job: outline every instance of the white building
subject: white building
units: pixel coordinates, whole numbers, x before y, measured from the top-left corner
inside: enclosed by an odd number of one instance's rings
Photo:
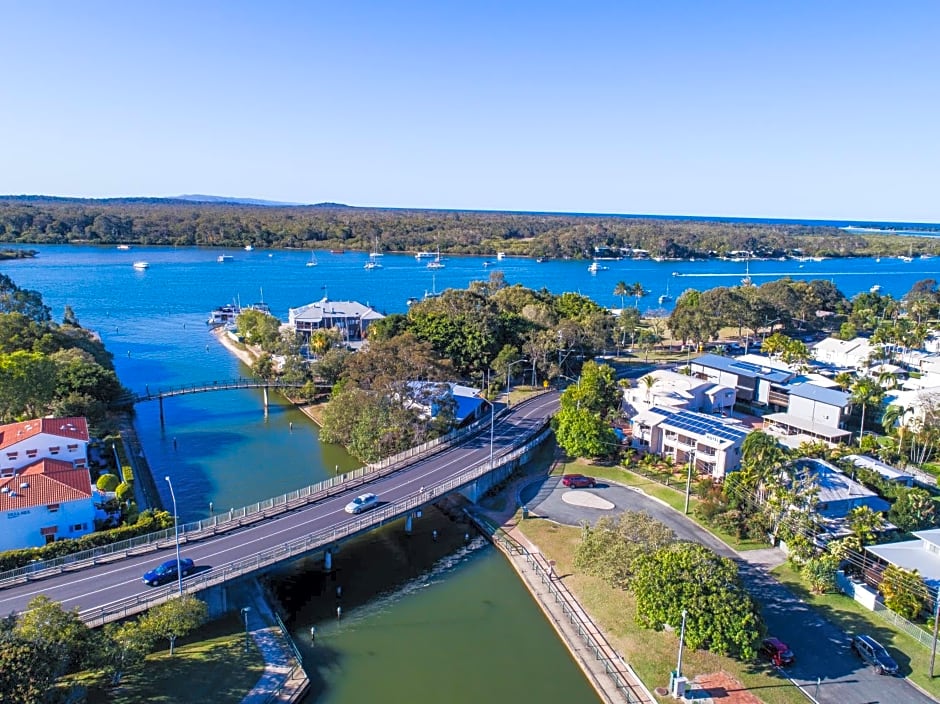
[[[67,462],[76,467],[87,467],[87,449],[89,438],[86,419],[82,417],[69,417],[67,418],[42,418],[4,425],[0,426],[0,478],[12,476],[15,470],[32,463],[41,458],[48,458]]]
[[[336,328],[342,333],[343,339],[346,343],[358,343],[362,341],[369,324],[374,321],[386,317],[370,307],[354,301],[332,301],[325,297],[320,300],[300,307],[289,309],[288,325],[305,340],[309,342],[310,334],[316,330]]]
[[[624,389],[624,401],[625,411],[632,415],[656,406],[677,410],[687,410],[706,413],[730,413],[733,409],[736,398],[734,389],[705,380],[667,370],[654,370],[637,380],[637,386]],[[645,382],[646,377],[655,381],[650,388]]]
[[[821,387],[810,383],[798,383],[788,388],[788,403],[786,412],[768,414],[764,416],[765,430],[769,433],[775,435],[783,445],[794,448],[805,442],[821,441],[833,446],[849,438],[852,432],[842,428],[844,418],[848,413],[850,405],[850,396],[839,389]]]
[[[450,382],[422,381],[412,381],[407,384],[410,397],[406,402],[405,406],[417,409],[423,418],[428,419],[436,417],[446,405],[453,411],[455,422],[459,425],[472,416],[480,416],[484,401],[479,395],[480,389],[470,387]]]
[[[690,368],[692,376],[734,389],[738,401],[748,404],[764,406],[777,402],[778,397],[785,400],[785,395],[780,391],[796,374],[786,369],[774,368],[767,364],[757,364],[712,354],[705,354],[691,361]]]
[[[740,469],[741,446],[749,430],[736,422],[723,420],[714,416],[682,410],[676,411],[658,407],[653,407],[631,419],[633,448],[671,457],[678,464],[688,463],[691,459],[697,474],[710,474],[713,478],[721,479],[729,472]]]
[[[865,550],[876,557],[885,564],[890,564],[908,570],[916,570],[930,589],[935,592],[940,585],[940,528],[913,532],[916,539],[891,543],[884,543],[872,546],[866,546]]]
[[[93,531],[96,511],[89,471],[83,466],[77,467],[70,462],[52,459],[41,459],[16,469],[15,474],[0,478],[0,550],[42,546],[58,539],[77,538]]]
[[[847,341],[831,337],[823,340],[814,345],[811,351],[814,359],[825,364],[840,368],[857,369],[864,367],[873,350],[866,338],[857,337],[852,340]]]

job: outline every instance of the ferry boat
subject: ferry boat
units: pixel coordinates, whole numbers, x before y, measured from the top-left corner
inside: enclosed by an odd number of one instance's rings
[[[233,303],[221,306],[211,311],[209,317],[206,321],[207,325],[214,327],[234,324],[237,317],[241,311],[239,306]]]
[[[145,261],[137,261],[133,263],[133,268],[137,270],[145,270],[149,268],[149,263]]]
[[[427,251],[420,251],[415,254],[415,257],[417,260],[435,258],[435,253]]]
[[[217,262],[221,263],[233,261],[235,257],[232,255],[222,254],[217,257]]]

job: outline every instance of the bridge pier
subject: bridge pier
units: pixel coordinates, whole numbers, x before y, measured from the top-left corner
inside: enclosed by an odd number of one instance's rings
[[[406,518],[405,525],[405,532],[408,536],[412,534],[413,524],[413,519],[414,513],[409,513]]]
[[[263,404],[266,411],[269,405],[269,401],[268,388],[266,385],[263,389]]]
[[[327,572],[332,572],[332,549],[326,549],[324,556],[324,567]]]
[[[159,412],[160,424],[161,428],[165,428],[165,423],[164,408],[163,397],[161,394],[158,398],[159,406]]]

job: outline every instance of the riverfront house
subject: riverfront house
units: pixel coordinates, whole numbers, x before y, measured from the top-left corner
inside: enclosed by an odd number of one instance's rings
[[[354,301],[332,301],[325,297],[320,300],[300,307],[289,309],[288,325],[300,336],[305,344],[309,341],[311,333],[318,330],[336,328],[341,332],[343,341],[349,346],[355,347],[363,341],[369,323],[386,317],[370,307]]]
[[[0,542],[0,550],[40,546],[58,539],[79,537],[93,531],[96,514],[95,499],[97,493],[92,487],[87,458],[88,434],[86,419],[78,417],[65,418],[43,418],[0,426]]]
[[[673,409],[708,413],[725,414],[731,413],[737,398],[734,389],[709,381],[667,370],[657,369],[638,379],[637,386],[624,389],[624,409],[628,416],[645,411],[654,406]],[[646,379],[652,379],[652,385],[647,383]]]

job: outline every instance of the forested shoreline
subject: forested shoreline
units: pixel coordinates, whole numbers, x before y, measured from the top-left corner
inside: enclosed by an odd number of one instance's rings
[[[552,258],[590,258],[598,251],[641,250],[653,257],[682,259],[719,257],[746,252],[754,257],[809,256],[841,257],[940,254],[940,231],[937,238],[848,232],[836,227],[778,223],[654,218],[623,216],[357,208],[333,204],[305,206],[265,206],[230,203],[207,203],[168,199],[121,199],[95,200],[0,196],[0,242],[15,243],[237,247],[370,250],[375,246],[389,252],[433,250],[454,254],[489,255],[501,250],[510,255]]]

